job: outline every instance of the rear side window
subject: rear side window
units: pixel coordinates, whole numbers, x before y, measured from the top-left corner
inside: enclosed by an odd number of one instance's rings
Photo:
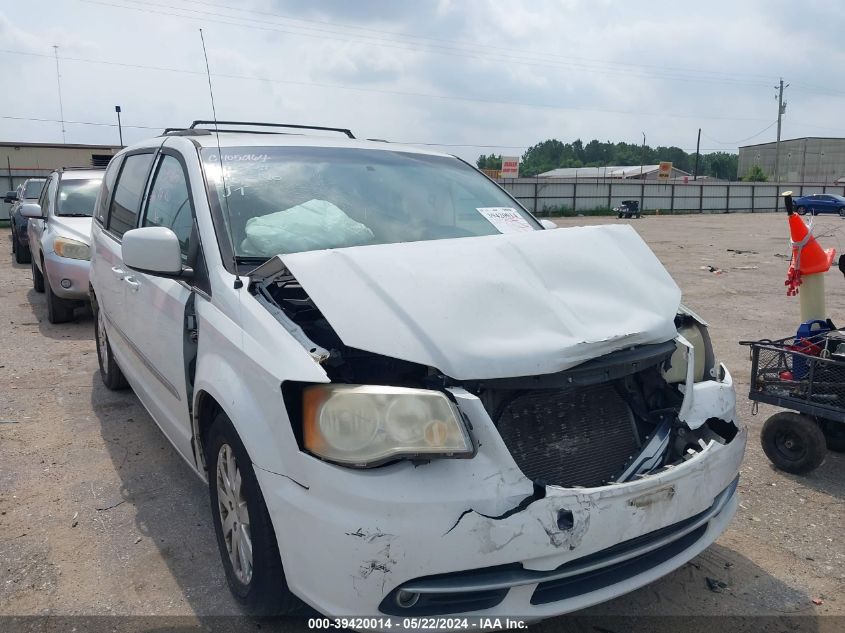
[[[111,200],[111,195],[118,172],[122,163],[122,157],[112,160],[106,170],[98,197],[95,212],[96,220],[105,227],[108,208]]]
[[[137,216],[153,157],[152,153],[133,155],[126,157],[119,175],[109,213],[108,229],[120,238],[128,230],[135,228]]]

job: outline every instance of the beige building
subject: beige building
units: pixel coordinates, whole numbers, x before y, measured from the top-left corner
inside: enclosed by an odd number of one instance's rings
[[[27,178],[47,175],[54,169],[61,167],[79,167],[106,166],[111,158],[122,147],[111,145],[57,144],[39,143],[0,142],[0,188],[3,192],[14,189]]]

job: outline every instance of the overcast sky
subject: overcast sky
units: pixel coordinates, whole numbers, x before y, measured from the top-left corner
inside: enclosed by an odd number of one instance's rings
[[[53,44],[58,46],[66,140],[70,143],[118,143],[117,127],[77,123],[115,124],[114,104],[122,105],[125,144],[212,114],[198,28],[204,29],[219,118],[351,127],[357,136],[407,142],[452,144],[451,151],[472,160],[480,153],[521,154],[526,147],[547,138],[641,142],[644,131],[649,145],[676,145],[694,151],[698,127],[702,127],[702,150],[735,150],[738,145],[775,140],[777,109],[774,87],[781,75],[789,84],[783,136],[844,136],[845,3],[838,0],[724,0],[659,2],[584,0],[203,0],[0,0],[0,56],[4,89],[0,105],[0,141],[62,142]]]

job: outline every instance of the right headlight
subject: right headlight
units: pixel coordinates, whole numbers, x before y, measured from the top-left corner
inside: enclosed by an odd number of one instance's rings
[[[716,364],[713,350],[707,326],[700,318],[683,306],[676,318],[677,329],[678,335],[684,339],[692,346],[693,354],[693,382],[699,382],[713,378],[712,371]],[[669,362],[670,367],[663,372],[664,379],[670,383],[681,383],[686,381],[689,362],[689,348],[680,340],[676,338],[676,348]]]
[[[386,386],[332,384],[307,387],[303,392],[303,435],[304,447],[316,456],[343,465],[362,468],[374,466],[399,457],[467,457],[473,454],[472,442],[456,407],[446,395],[439,391]]]

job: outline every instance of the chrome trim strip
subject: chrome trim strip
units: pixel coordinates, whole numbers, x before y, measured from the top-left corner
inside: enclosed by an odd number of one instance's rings
[[[121,337],[144,365],[150,372],[167,390],[177,401],[181,401],[181,398],[176,387],[166,379],[153,364],[128,337],[114,322],[105,311],[102,312],[110,325]]]
[[[568,568],[560,571],[512,570],[490,573],[488,577],[475,581],[463,579],[459,577],[428,580],[424,578],[416,581],[411,581],[401,586],[404,591],[423,594],[439,594],[473,592],[502,589],[534,584],[562,579],[615,565],[665,546],[700,528],[723,510],[736,491],[739,476],[731,484],[716,497],[711,507],[696,521],[678,531],[652,542],[609,558]]]

